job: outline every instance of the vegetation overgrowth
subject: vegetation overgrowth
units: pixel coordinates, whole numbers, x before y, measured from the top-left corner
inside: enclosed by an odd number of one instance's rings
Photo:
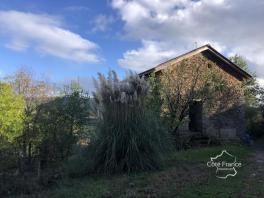
[[[194,76],[191,87],[184,83],[185,75],[174,75],[169,70],[165,72],[164,78],[157,79],[155,75],[144,79],[133,73],[129,73],[124,79],[119,79],[115,72],[111,71],[107,76],[100,74],[95,82],[95,90],[92,96],[82,89],[78,81],[73,81],[68,85],[58,90],[45,81],[35,79],[31,72],[25,69],[20,69],[14,75],[4,78],[0,83],[0,197],[9,196],[34,196],[43,190],[43,196],[60,197],[70,196],[84,197],[119,196],[123,195],[130,196],[143,195],[173,196],[181,192],[172,188],[172,184],[182,188],[193,182],[186,179],[186,185],[181,184],[179,178],[186,173],[185,169],[192,170],[196,168],[204,173],[200,166],[192,166],[193,163],[199,163],[207,158],[216,148],[199,149],[186,151],[177,151],[186,148],[179,143],[177,133],[179,127],[188,113],[188,105],[194,98],[199,97],[208,102],[215,94],[220,95],[228,89],[223,79],[217,75],[206,75],[203,82],[196,80],[200,76]],[[243,85],[246,101],[247,126],[249,134],[257,139],[263,135],[263,101],[264,93],[262,88],[253,80]],[[239,155],[244,158],[249,151],[243,147],[228,147]],[[235,56],[232,60],[245,69],[246,65],[241,56]],[[156,194],[154,183],[151,183],[150,178],[156,180],[162,186]],[[191,172],[194,176],[193,181],[200,177],[208,178],[206,174]],[[193,64],[187,61],[181,65],[183,74],[185,66]],[[67,183],[75,185],[73,189],[65,187]],[[198,65],[194,65],[194,73],[200,69]],[[182,94],[179,87],[188,89]],[[112,181],[118,188],[110,186]],[[57,186],[57,190],[46,190]],[[114,175],[114,179],[109,179],[109,175]],[[206,188],[201,186],[201,191]],[[167,177],[170,173],[173,177]],[[238,181],[234,179],[234,185]]]

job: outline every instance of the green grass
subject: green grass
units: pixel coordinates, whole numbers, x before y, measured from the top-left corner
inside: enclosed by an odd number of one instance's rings
[[[234,146],[226,146],[192,149],[173,153],[166,162],[166,164],[163,170],[154,172],[146,172],[129,175],[101,176],[86,177],[81,179],[72,179],[64,180],[57,186],[47,191],[45,191],[31,196],[34,197],[65,198],[69,197],[74,198],[121,197],[206,197],[220,197],[244,197],[256,197],[256,192],[261,195],[264,195],[261,183],[256,183],[254,179],[250,180],[248,178],[254,168],[247,161],[247,156],[252,151],[248,147],[236,145]],[[242,161],[243,167],[238,169],[238,174],[234,177],[230,177],[225,180],[216,178],[214,168],[208,168],[205,163],[211,159],[209,158],[220,153],[224,149],[237,157],[238,161]],[[254,190],[249,192],[245,186],[250,185]],[[263,174],[259,179],[259,180],[263,179]]]
[[[251,180],[251,183],[248,178],[253,171],[254,173],[254,164],[249,164],[247,157],[252,150],[247,147],[238,145],[236,146],[219,147],[209,148],[204,148],[200,149],[181,152],[175,154],[178,159],[190,161],[194,162],[201,161],[205,162],[208,161],[208,156],[215,156],[216,153],[220,154],[221,150],[226,149],[230,153],[237,157],[238,161],[242,162],[242,168],[237,169],[238,173],[235,177],[229,177],[226,179],[220,179],[215,176],[215,170],[213,167],[209,174],[206,182],[198,184],[191,183],[185,186],[185,188],[177,195],[180,197],[192,198],[199,197],[209,198],[214,197],[220,198],[233,197],[263,197],[264,193],[263,187],[263,183],[260,184],[256,179]],[[261,178],[264,179],[264,176],[262,172]],[[250,188],[246,189],[247,186],[250,186]]]
[[[222,179],[216,178],[215,173],[211,172],[206,182],[198,185],[194,184],[192,184],[186,185],[185,189],[178,195],[181,197],[202,197],[206,198],[215,197],[219,198],[234,197],[239,197],[240,192],[243,188],[244,183],[243,178],[245,175],[245,167],[242,168],[238,170],[238,174],[234,177],[229,177],[226,179]]]
[[[215,168],[203,168],[204,171],[208,171],[207,178],[203,182],[199,183],[195,183],[189,182],[191,183],[186,184],[182,191],[181,190],[177,196],[182,197],[220,197],[233,197],[238,196],[245,182],[243,178],[247,175],[248,171],[247,169],[248,165],[246,158],[252,150],[245,146],[237,145],[231,146],[207,147],[205,148],[193,149],[185,151],[177,152],[171,157],[172,161],[174,158],[174,163],[178,161],[178,162],[182,162],[194,164],[199,163],[203,164],[203,166],[206,166],[206,162],[210,160],[210,157],[213,157],[221,153],[222,150],[226,150],[233,155],[236,156],[238,161],[242,162],[242,167],[238,170],[238,174],[234,177],[229,177],[226,179],[220,179],[216,177],[215,172]]]
[[[98,179],[92,179],[76,180],[76,179],[64,183],[54,190],[47,193],[48,197],[60,198],[61,197],[69,197],[73,198],[84,197],[91,197],[98,198],[107,193],[107,185],[108,185],[106,181],[101,179],[97,180]]]
[[[211,159],[210,158],[210,157],[214,157],[216,154],[220,154],[222,150],[226,150],[238,158],[243,158],[247,155],[250,150],[248,147],[244,146],[237,144],[239,145],[231,145],[212,147],[208,147],[193,149],[188,150],[184,151],[175,152],[172,156],[172,160],[173,158],[180,161],[202,162],[206,162]]]

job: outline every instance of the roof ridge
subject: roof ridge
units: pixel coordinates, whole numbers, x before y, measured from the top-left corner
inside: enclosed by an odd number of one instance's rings
[[[198,53],[202,52],[206,50],[210,50],[213,53],[219,58],[223,60],[228,64],[234,69],[240,73],[245,77],[247,78],[251,78],[252,76],[247,72],[234,63],[229,59],[223,55],[214,48],[208,43],[208,44],[203,45],[192,50],[175,57],[165,61],[157,65],[156,66],[149,69],[138,74],[141,76],[152,72],[159,68],[159,67],[172,61],[175,60],[186,57],[186,56],[196,52]],[[195,55],[194,53],[193,55]]]
[[[181,57],[183,57],[189,54],[201,49],[205,47],[211,47],[211,45],[210,44],[206,44],[204,45],[203,45],[187,52],[179,55],[173,58],[167,60],[151,68],[140,73],[138,74],[141,75],[145,75],[143,74],[148,73],[150,72],[156,68],[157,68],[162,65],[174,60],[176,60]]]

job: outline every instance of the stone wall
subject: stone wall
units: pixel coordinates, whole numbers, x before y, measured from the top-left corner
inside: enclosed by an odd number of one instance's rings
[[[229,91],[215,100],[215,105],[211,106],[204,103],[203,121],[204,129],[204,133],[208,135],[212,135],[222,139],[237,139],[243,136],[246,132],[245,119],[244,96],[242,86],[242,81],[230,72],[224,69],[225,65],[222,63],[217,62],[211,57],[209,57],[205,54],[200,54],[203,56],[200,58],[206,58],[212,65],[212,69],[223,77],[228,84],[230,91]]]
[[[242,79],[240,79],[234,71],[230,70],[230,66],[226,65],[226,63],[220,61],[206,52],[203,52],[196,55],[192,56],[188,58],[191,64],[186,68],[185,78],[186,84],[191,83],[191,75],[193,75],[192,64],[197,63],[201,64],[201,78],[205,77],[207,72],[212,72],[221,76],[227,83],[229,90],[224,93],[226,94],[219,95],[212,101],[203,104],[203,134],[223,139],[237,139],[242,136],[245,132],[245,118],[244,101],[242,85]],[[180,62],[175,61],[175,62],[172,61],[163,66],[173,68],[176,73],[179,68]],[[188,119],[187,117],[179,130],[186,132],[188,127]],[[159,73],[162,75],[162,72]],[[202,79],[199,80],[202,82]]]

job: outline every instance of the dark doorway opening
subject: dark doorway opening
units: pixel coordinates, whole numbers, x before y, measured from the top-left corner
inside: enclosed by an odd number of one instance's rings
[[[202,101],[198,100],[193,100],[189,105],[189,120],[190,118],[189,126],[189,130],[193,132],[202,132],[202,112],[203,108],[202,105]]]

